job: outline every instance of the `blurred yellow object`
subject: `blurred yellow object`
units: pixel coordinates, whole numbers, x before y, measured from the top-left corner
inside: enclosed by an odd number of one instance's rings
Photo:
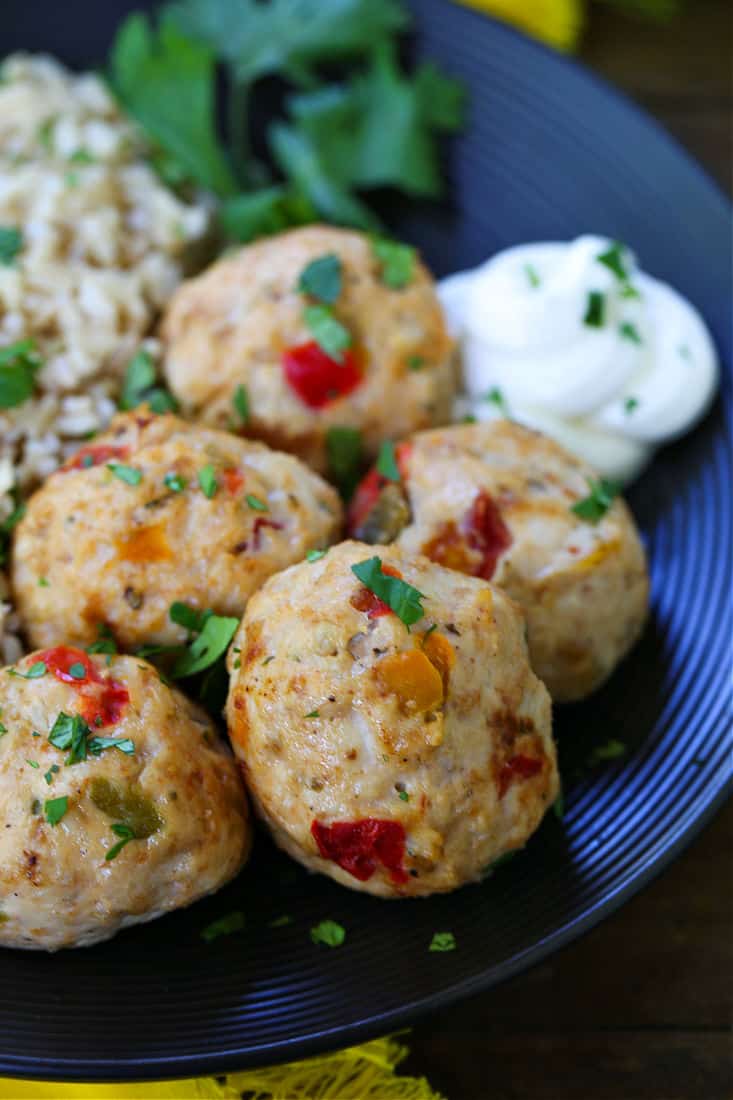
[[[583,25],[584,7],[582,0],[459,0],[464,4],[511,23],[553,46],[563,50],[572,50],[577,43]]]
[[[393,1038],[376,1040],[332,1054],[284,1065],[233,1073],[218,1079],[212,1077],[163,1082],[102,1084],[68,1084],[0,1078],[0,1100],[239,1100],[243,1093],[251,1100],[343,1100],[443,1100],[424,1078],[396,1075],[395,1068],[407,1055],[408,1049]]]

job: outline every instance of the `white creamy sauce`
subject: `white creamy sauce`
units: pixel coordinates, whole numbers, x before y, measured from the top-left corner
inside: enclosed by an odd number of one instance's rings
[[[547,433],[592,464],[604,476],[628,482],[647,464],[658,446],[687,432],[709,407],[718,383],[718,361],[710,334],[697,310],[671,287],[641,272],[631,251],[603,237],[583,236],[570,243],[532,243],[503,251],[478,268],[443,279],[438,288],[451,331],[460,344],[464,391],[456,407],[457,419],[469,414],[483,421],[503,414]]]

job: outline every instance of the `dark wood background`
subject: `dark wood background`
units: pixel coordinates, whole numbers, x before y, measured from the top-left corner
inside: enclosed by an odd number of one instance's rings
[[[733,1092],[732,1032],[733,986],[733,804],[728,806],[670,869],[608,921],[540,967],[487,994],[447,1010],[414,1028],[408,1071],[425,1076],[450,1100],[732,1100]],[[688,0],[683,15],[666,27],[638,21],[596,4],[581,52],[584,61],[624,90],[652,113],[693,153],[727,192],[731,191],[733,103],[732,0]]]

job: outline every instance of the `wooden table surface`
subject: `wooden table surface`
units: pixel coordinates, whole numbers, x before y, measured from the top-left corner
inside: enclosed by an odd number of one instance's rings
[[[450,1100],[732,1100],[733,1078],[731,1019],[733,1010],[733,807],[731,803],[662,877],[598,928],[539,967],[501,987],[429,1018],[413,1030],[408,1071],[425,1075]],[[597,5],[581,53],[585,62],[623,89],[661,121],[729,192],[732,166],[731,0],[687,0],[685,14],[667,27],[635,21]]]

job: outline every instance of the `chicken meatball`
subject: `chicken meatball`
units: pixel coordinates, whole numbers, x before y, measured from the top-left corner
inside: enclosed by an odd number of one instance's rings
[[[168,382],[185,412],[217,427],[227,425],[236,414],[236,395],[247,394],[247,414],[242,432],[295,454],[323,473],[328,468],[330,429],[344,426],[360,430],[366,455],[374,454],[383,438],[449,422],[454,385],[451,343],[430,274],[410,248],[375,243],[359,232],[315,225],[264,239],[220,260],[198,278],[186,282],[173,296],[161,330],[167,347],[165,365]]]
[[[322,872],[349,887],[385,897],[415,896],[447,891],[480,878],[499,857],[524,845],[559,792],[549,695],[529,666],[522,616],[510,599],[481,579],[465,576],[393,547],[375,552],[364,544],[347,541],[316,562],[299,564],[270,579],[248,605],[230,661],[231,678],[226,717],[234,749],[242,764],[257,811],[271,827],[276,842],[309,869]]]
[[[34,653],[0,672],[0,945],[48,950],[87,945],[109,938],[125,927],[155,918],[215,891],[234,876],[246,861],[251,841],[246,798],[237,765],[207,715],[178,692],[162,683],[155,668],[137,658],[93,656],[67,645]]]
[[[422,433],[395,447],[394,481],[373,470],[358,488],[349,514],[350,533],[369,542],[391,542],[461,572],[491,579],[521,605],[526,617],[532,665],[556,701],[579,700],[599,687],[639,637],[647,615],[648,579],[644,551],[630,511],[621,499],[611,499],[608,486],[595,480],[594,471],[550,439],[506,419]]]
[[[116,417],[109,432],[82,449],[33,496],[16,531],[11,573],[17,606],[32,645],[43,646],[69,641],[84,644],[94,641],[101,625],[114,636],[121,648],[130,649],[144,642],[176,645],[187,637],[184,627],[170,621],[171,604],[182,601],[194,608],[239,618],[250,595],[274,572],[303,558],[309,549],[325,546],[339,533],[342,518],[339,497],[328,484],[293,457],[222,432],[187,424],[170,415],[156,417],[139,412]]]

